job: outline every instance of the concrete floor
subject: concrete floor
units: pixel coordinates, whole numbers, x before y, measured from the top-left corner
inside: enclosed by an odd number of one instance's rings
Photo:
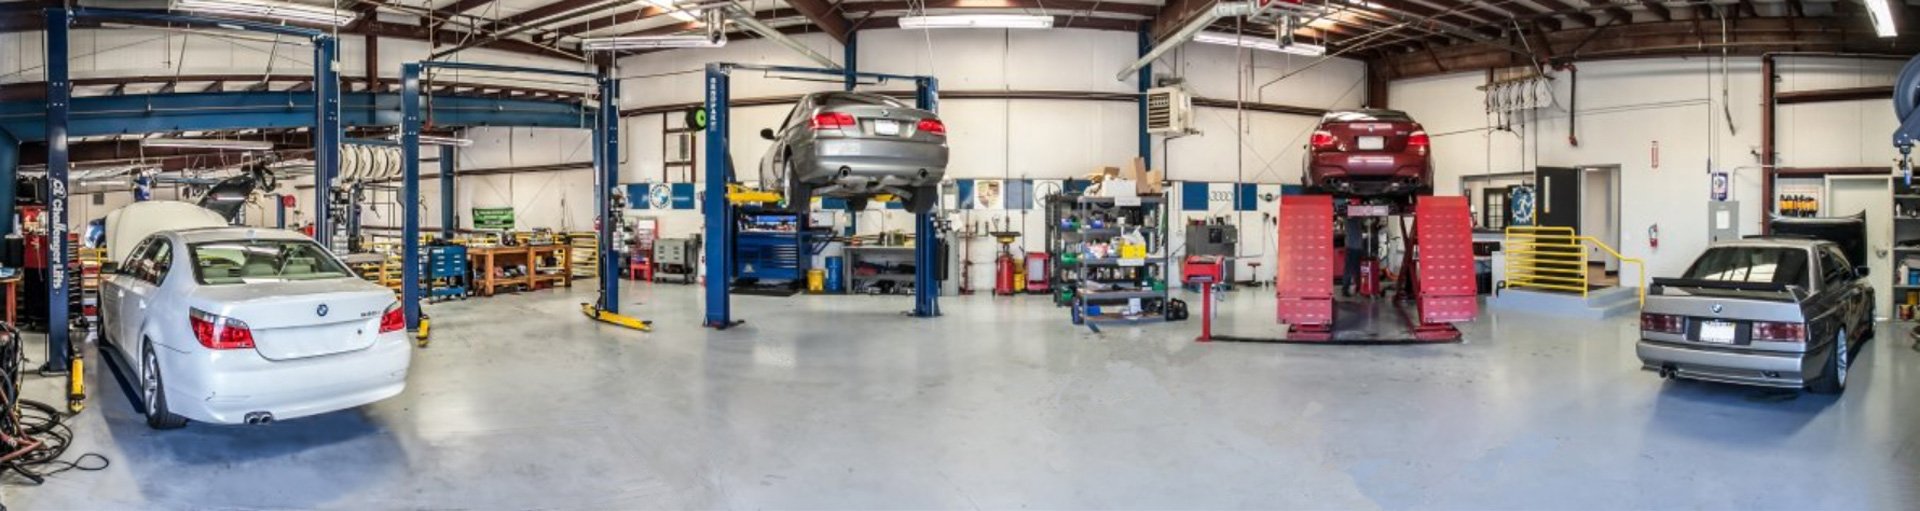
[[[647,335],[589,323],[576,310],[591,290],[548,292],[434,305],[434,346],[417,352],[407,393],[364,409],[259,427],[209,427],[155,433],[142,426],[122,391],[95,370],[93,407],[77,420],[81,449],[112,457],[110,470],[61,475],[40,488],[4,487],[12,509],[315,508],[632,509],[636,508],[815,509],[1021,508],[1604,509],[1911,509],[1920,498],[1920,399],[1920,356],[1893,332],[1867,347],[1844,398],[1808,395],[1783,401],[1753,389],[1705,383],[1667,382],[1636,369],[1631,318],[1599,323],[1492,314],[1470,327],[1464,345],[1365,347],[1191,343],[1196,322],[1110,329],[1102,335],[1075,328],[1043,298],[948,297],[940,320],[902,318],[905,297],[737,298],[734,307],[746,326],[721,333],[700,329],[696,288],[634,286],[626,296],[659,330]],[[1230,333],[1271,333],[1271,291],[1242,289],[1229,297]],[[39,380],[30,396],[56,396],[55,381]]]

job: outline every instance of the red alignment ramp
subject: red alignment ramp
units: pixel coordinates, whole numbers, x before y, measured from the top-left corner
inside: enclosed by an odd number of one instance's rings
[[[1278,321],[1294,327],[1330,327],[1333,321],[1333,305],[1334,277],[1341,263],[1333,244],[1334,212],[1332,197],[1323,195],[1290,195],[1281,197],[1279,208],[1276,284],[1278,300],[1277,313]]]
[[[1418,198],[1415,208],[1415,235],[1418,248],[1417,288],[1419,321],[1425,324],[1449,323],[1472,321],[1477,316],[1477,292],[1473,254],[1470,204],[1465,196],[1427,196]]]

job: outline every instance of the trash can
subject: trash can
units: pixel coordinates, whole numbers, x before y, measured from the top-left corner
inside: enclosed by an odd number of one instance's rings
[[[826,293],[843,293],[844,279],[844,258],[840,256],[830,256],[825,258],[825,263],[826,271],[824,288]]]
[[[809,293],[820,293],[824,292],[824,284],[826,271],[822,269],[809,269],[807,273],[807,289]]]

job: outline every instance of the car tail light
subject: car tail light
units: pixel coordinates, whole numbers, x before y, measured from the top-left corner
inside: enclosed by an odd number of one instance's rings
[[[851,127],[855,125],[854,117],[850,114],[842,112],[829,112],[818,114],[813,117],[809,124],[811,130],[837,129]]]
[[[1336,144],[1335,137],[1328,131],[1320,130],[1312,133],[1310,140],[1311,147],[1316,150],[1332,149]]]
[[[1684,329],[1684,320],[1682,316],[1666,314],[1641,313],[1641,331],[1652,332],[1674,334],[1682,333]]]
[[[1794,322],[1753,322],[1751,329],[1751,341],[1805,343],[1805,323]]]
[[[943,136],[947,133],[943,122],[937,119],[921,119],[915,128],[919,131]]]
[[[397,302],[389,306],[385,311],[381,318],[379,332],[383,334],[403,330],[405,326],[404,315],[403,310]]]
[[[1409,135],[1407,142],[1407,146],[1423,156],[1427,154],[1430,147],[1430,138],[1426,132],[1422,131],[1415,131]]]
[[[208,349],[219,350],[254,348],[255,344],[248,325],[238,320],[220,316],[196,309],[190,309],[189,315],[191,329],[199,343]]]

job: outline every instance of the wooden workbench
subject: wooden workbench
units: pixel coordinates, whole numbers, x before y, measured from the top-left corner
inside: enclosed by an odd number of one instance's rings
[[[572,262],[566,245],[550,245],[483,247],[472,247],[468,249],[469,260],[475,274],[475,291],[483,296],[492,296],[500,287],[523,286],[531,290],[554,285],[571,287]],[[541,257],[552,255],[559,262],[558,273],[542,273],[536,263]],[[525,265],[528,274],[517,277],[502,277],[497,270],[505,267]]]

